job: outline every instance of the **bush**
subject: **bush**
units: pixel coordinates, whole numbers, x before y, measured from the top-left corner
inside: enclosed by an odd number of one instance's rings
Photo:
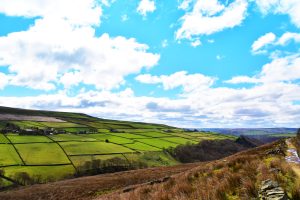
[[[14,179],[18,182],[23,185],[28,185],[33,184],[33,182],[31,178],[28,173],[24,172],[18,172],[14,175]]]
[[[111,173],[121,171],[123,171],[147,167],[148,166],[144,163],[139,161],[131,161],[130,164],[127,160],[116,157],[106,160],[102,160],[98,159],[90,161],[86,161],[82,166],[77,167],[77,171],[76,176],[93,175],[107,173]]]
[[[184,163],[189,163],[193,162],[206,161],[216,160],[233,154],[243,150],[248,149],[247,148],[231,140],[204,140],[197,144],[193,144],[181,145],[175,148],[170,148],[166,150],[177,160]]]

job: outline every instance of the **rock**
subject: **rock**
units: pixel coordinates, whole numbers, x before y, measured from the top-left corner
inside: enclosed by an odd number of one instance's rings
[[[266,151],[266,155],[285,155],[284,151],[281,149],[283,148],[277,147],[274,149],[273,149]]]
[[[259,192],[259,199],[262,200],[287,200],[289,199],[284,190],[279,186],[277,182],[273,181],[268,179],[269,180],[262,181],[262,185]]]
[[[271,168],[269,171],[269,172],[277,174],[280,172],[281,172],[281,170],[277,168]]]

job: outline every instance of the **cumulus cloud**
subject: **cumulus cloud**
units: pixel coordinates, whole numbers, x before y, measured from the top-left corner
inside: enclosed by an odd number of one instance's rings
[[[178,7],[179,9],[186,10],[190,7],[190,4],[194,1],[192,0],[183,0]]]
[[[257,83],[260,81],[256,78],[254,78],[246,76],[235,76],[237,77],[233,77],[232,79],[225,81],[225,83],[235,84],[244,83]]]
[[[270,13],[277,14],[284,14],[289,15],[290,18],[292,23],[296,25],[299,29],[300,25],[300,12],[299,14],[300,6],[300,1],[296,0],[256,0],[256,2],[258,6],[262,13],[266,14]]]
[[[236,0],[227,6],[221,3],[217,0],[202,0],[200,1],[196,1],[191,12],[188,12],[181,18],[182,24],[178,31],[177,29],[176,36],[177,39],[190,39],[195,36],[205,35],[209,35],[220,31],[240,25],[246,16],[248,4],[246,0]],[[182,2],[186,4],[182,6],[184,9],[189,2]]]
[[[156,10],[155,1],[151,0],[141,0],[139,3],[138,7],[137,8],[137,12],[143,16],[145,17],[147,14],[148,13],[154,12]]]
[[[300,33],[287,32],[285,33],[278,39],[277,43],[278,45],[282,45],[282,46],[286,45],[290,42],[293,41],[297,43],[300,43]]]
[[[266,48],[268,47],[285,46],[290,42],[300,43],[300,34],[298,33],[289,32],[285,32],[281,37],[277,38],[275,34],[271,32],[270,33],[266,33],[266,34],[258,38],[252,45],[251,49],[252,53],[257,54],[263,53],[267,53],[267,52]]]
[[[245,88],[236,87],[232,88],[213,85],[216,78],[199,74],[189,74],[186,72],[179,72],[169,75],[153,76],[149,74],[143,74],[136,77],[137,80],[146,84],[161,84],[165,90],[169,90],[180,87],[182,88],[182,94],[176,98],[136,96],[133,90],[129,88],[119,92],[101,91],[82,91],[77,94],[70,96],[65,92],[59,92],[54,94],[20,98],[16,97],[0,97],[0,105],[28,108],[45,109],[68,111],[82,112],[96,116],[106,118],[140,121],[162,123],[182,127],[272,127],[276,126],[297,127],[300,115],[300,105],[294,103],[300,101],[300,87],[299,83],[300,77],[300,55],[294,55],[281,58],[278,58],[263,66],[261,72],[252,77],[243,76],[235,77],[229,82],[234,83],[257,83]],[[76,71],[72,71],[69,76],[76,75]]]
[[[252,45],[252,52],[255,53],[260,53],[264,51],[261,51],[262,48],[269,44],[271,44],[275,41],[276,37],[277,36],[273,33],[268,33],[258,38]]]
[[[277,58],[272,61],[272,62],[267,64],[263,66],[261,72],[253,77],[244,76],[240,76],[234,77],[230,80],[229,80],[225,82],[234,84],[243,83],[261,83],[270,84],[280,82],[294,82],[292,81],[300,80],[300,55],[292,55],[294,56],[289,56],[281,58]]]
[[[153,76],[149,74],[143,74],[136,77],[136,80],[142,83],[153,84],[162,84],[164,89],[167,90],[173,89],[178,87],[182,87],[184,92],[191,92],[195,90],[202,90],[208,88],[215,82],[215,78],[206,76],[202,74],[189,74],[185,71],[181,71],[170,75]]]
[[[194,47],[200,46],[202,44],[200,40],[201,39],[195,39],[195,40],[191,42],[191,46]]]
[[[0,66],[7,66],[12,77],[10,83],[11,85],[24,86],[35,89],[50,90],[56,89],[58,84],[63,84],[67,88],[80,82],[85,84],[92,85],[99,89],[109,90],[117,87],[124,82],[124,76],[134,73],[138,73],[142,68],[148,68],[156,65],[159,59],[159,54],[148,53],[148,46],[137,42],[134,38],[126,38],[121,36],[115,37],[111,37],[105,33],[99,37],[95,35],[94,25],[99,23],[99,18],[101,14],[99,6],[93,0],[73,2],[71,7],[64,7],[70,1],[64,0],[56,4],[51,1],[46,1],[49,5],[49,7],[36,1],[29,1],[27,6],[16,11],[11,7],[18,5],[9,2],[1,3],[1,7],[6,4],[8,7],[2,7],[0,11],[10,15],[41,16],[41,18],[35,20],[35,24],[25,31],[11,33],[6,36],[0,37]],[[83,8],[83,13],[90,12],[85,15],[78,15],[79,9]],[[73,18],[73,11],[80,19]],[[62,14],[65,8],[68,8],[65,14]],[[84,19],[87,14],[89,19]],[[94,11],[99,15],[93,15]]]
[[[9,81],[9,77],[5,74],[0,72],[0,89],[2,89],[7,85]]]
[[[21,98],[13,97],[0,97],[0,105],[28,108],[45,109],[67,111],[82,112],[96,116],[106,118],[129,120],[151,122],[164,123],[180,127],[243,127],[247,126],[256,127],[260,127],[285,126],[294,127],[298,125],[300,114],[300,106],[292,103],[300,100],[300,84],[283,82],[274,82],[271,84],[265,83],[257,85],[253,87],[240,89],[238,88],[210,87],[203,90],[194,90],[179,98],[155,97],[136,96],[133,91],[129,88],[123,91],[116,93],[105,91],[91,91],[83,92],[71,97],[63,92],[55,94]],[[151,80],[150,78],[149,82],[158,82],[158,79]]]
[[[81,25],[99,25],[102,12],[101,4],[99,1],[91,0],[75,0],[77,1],[69,0],[25,0],[27,1],[19,0],[1,0],[0,9],[0,13],[3,13],[9,16],[22,16],[32,18],[32,17],[55,18],[65,19],[72,24]],[[108,2],[105,3],[108,5]]]

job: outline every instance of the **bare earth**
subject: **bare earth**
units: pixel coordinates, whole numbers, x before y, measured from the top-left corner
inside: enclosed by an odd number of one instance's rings
[[[18,115],[10,114],[0,114],[0,120],[7,120],[24,121],[32,121],[49,122],[65,122],[65,121],[53,117],[37,116]]]

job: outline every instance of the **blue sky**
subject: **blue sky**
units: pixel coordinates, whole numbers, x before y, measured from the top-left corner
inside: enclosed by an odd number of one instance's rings
[[[170,1],[150,0],[79,0],[75,2],[71,0],[29,0],[25,3],[21,0],[1,0],[0,5],[0,105],[16,107],[81,112],[105,118],[163,123],[185,127],[298,127],[300,114],[300,56],[299,52],[300,34],[300,2],[293,0],[177,0]]]

